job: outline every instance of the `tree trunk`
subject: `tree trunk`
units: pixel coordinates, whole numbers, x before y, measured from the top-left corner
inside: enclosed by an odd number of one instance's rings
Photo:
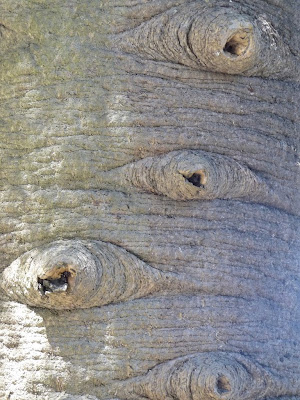
[[[300,399],[299,148],[299,30],[300,8],[298,0],[52,0],[5,0],[0,3],[1,96],[0,245],[1,292],[0,299],[0,398],[14,400],[52,399],[97,400],[207,400]]]

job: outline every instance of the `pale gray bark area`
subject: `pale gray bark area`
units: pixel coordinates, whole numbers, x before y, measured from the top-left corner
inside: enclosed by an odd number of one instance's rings
[[[5,0],[0,3],[0,133],[0,269],[1,275],[0,318],[0,399],[21,400],[209,400],[300,400],[300,349],[299,104],[300,8],[298,0],[123,0],[85,1]]]

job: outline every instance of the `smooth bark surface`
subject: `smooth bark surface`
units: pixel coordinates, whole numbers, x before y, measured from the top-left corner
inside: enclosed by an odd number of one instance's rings
[[[88,0],[5,0],[0,3],[0,121],[0,280],[0,399],[21,400],[45,399],[82,400],[255,400],[300,400],[300,333],[299,124],[300,6],[298,0]]]

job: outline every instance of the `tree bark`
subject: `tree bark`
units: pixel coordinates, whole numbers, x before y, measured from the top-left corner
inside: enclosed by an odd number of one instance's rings
[[[0,239],[0,398],[14,400],[52,399],[77,400],[254,400],[300,400],[300,369],[299,110],[300,7],[297,0],[82,0],[54,1],[36,0],[7,0],[0,3],[1,98]]]

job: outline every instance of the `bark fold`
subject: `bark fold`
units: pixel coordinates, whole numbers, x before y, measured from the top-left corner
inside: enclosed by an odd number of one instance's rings
[[[3,271],[1,278],[1,288],[11,299],[22,302],[31,306],[50,308],[59,310],[79,308],[88,308],[140,298],[157,292],[186,293],[191,293],[202,289],[201,283],[197,283],[183,274],[165,273],[148,265],[134,255],[119,247],[111,244],[97,241],[58,241],[44,247],[34,249],[22,255]]]

